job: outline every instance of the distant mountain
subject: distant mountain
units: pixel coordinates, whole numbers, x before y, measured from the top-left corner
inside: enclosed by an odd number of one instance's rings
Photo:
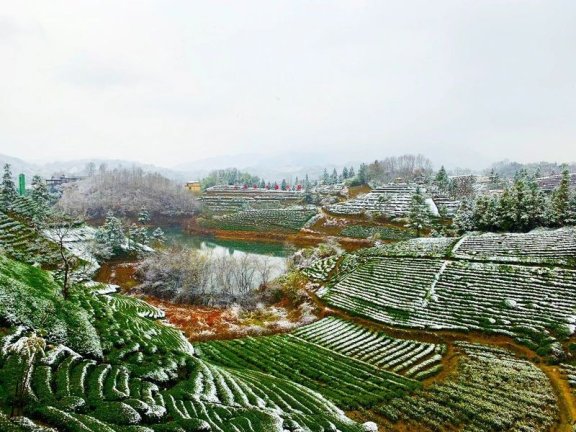
[[[40,169],[40,167],[32,163],[27,162],[21,159],[13,157],[6,155],[0,154],[0,163],[2,168],[6,163],[11,164],[11,169],[13,174],[17,175],[21,173],[25,174],[28,177],[38,173]]]
[[[185,173],[175,170],[163,167],[132,161],[113,159],[81,159],[65,161],[47,162],[49,163],[30,162],[17,158],[2,154],[0,154],[0,163],[2,166],[6,163],[11,164],[12,173],[15,175],[22,173],[26,175],[28,183],[33,175],[40,175],[43,177],[48,178],[54,175],[82,176],[87,174],[87,167],[90,162],[93,162],[97,168],[102,164],[106,165],[107,169],[138,167],[148,172],[157,172],[168,178],[178,181],[184,181],[188,178]]]
[[[273,156],[258,154],[241,154],[229,156],[213,157],[180,164],[174,167],[177,170],[187,173],[190,179],[198,179],[204,177],[212,170],[229,168],[234,167],[272,181],[287,179],[303,178],[307,173],[312,179],[320,177],[326,167],[330,172],[335,168],[340,172],[344,166],[348,167],[353,166],[357,169],[361,162],[357,161],[343,162],[345,163],[328,162],[329,158],[324,154],[287,153]]]
[[[330,172],[335,168],[340,172],[344,166],[358,168],[361,162],[333,163],[327,163],[325,154],[317,154],[287,153],[274,156],[258,154],[243,154],[208,158],[185,163],[169,168],[127,160],[109,159],[80,159],[42,163],[43,162],[32,162],[6,155],[0,153],[0,164],[10,163],[14,176],[24,172],[29,183],[32,176],[37,174],[47,178],[52,176],[65,174],[69,176],[86,175],[88,164],[92,162],[98,167],[102,164],[106,165],[107,169],[137,167],[149,172],[157,172],[168,178],[181,182],[204,178],[211,170],[235,167],[271,181],[278,181],[285,179],[292,181],[297,177],[302,179],[307,174],[313,179],[320,177],[326,167]]]

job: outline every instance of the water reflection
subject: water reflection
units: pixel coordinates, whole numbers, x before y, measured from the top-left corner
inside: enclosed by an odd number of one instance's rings
[[[294,249],[281,243],[272,243],[256,242],[237,240],[222,240],[185,233],[182,229],[178,228],[164,229],[169,244],[176,245],[180,245],[212,254],[214,256],[232,256],[237,258],[248,257],[256,258],[259,260],[266,260],[271,269],[271,278],[274,278],[282,274],[286,269],[285,259]]]

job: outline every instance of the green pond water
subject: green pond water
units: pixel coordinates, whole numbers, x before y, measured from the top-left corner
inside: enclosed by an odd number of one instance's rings
[[[201,250],[212,251],[219,253],[238,254],[244,254],[280,258],[284,258],[293,253],[296,249],[295,247],[287,244],[272,242],[261,242],[237,240],[223,240],[210,237],[189,234],[178,228],[165,228],[164,231],[168,242],[174,245],[181,245]]]
[[[292,254],[296,249],[288,244],[247,241],[223,240],[195,235],[189,234],[178,228],[164,229],[168,244],[181,245],[209,253],[215,255],[226,255],[240,258],[246,255],[257,258],[260,262],[265,259],[270,269],[270,275],[271,279],[278,277],[286,271],[286,257]],[[259,277],[255,277],[254,284],[256,288],[260,283]]]

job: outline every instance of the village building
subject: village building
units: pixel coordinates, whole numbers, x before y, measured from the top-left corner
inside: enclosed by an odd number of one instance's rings
[[[187,183],[186,181],[185,187],[187,190],[193,193],[197,194],[201,193],[201,185],[200,181],[188,181]]]

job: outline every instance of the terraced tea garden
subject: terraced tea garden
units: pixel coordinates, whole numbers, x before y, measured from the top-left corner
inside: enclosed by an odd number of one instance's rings
[[[327,206],[327,209],[330,213],[338,215],[358,215],[367,212],[376,212],[384,214],[390,217],[398,217],[405,216],[408,212],[412,195],[416,192],[416,188],[410,185],[404,184],[391,184],[380,188],[374,189],[365,195],[342,203],[334,204]]]
[[[0,211],[0,246],[7,255],[19,260],[30,263],[39,263],[51,265],[59,260],[57,246],[45,237],[39,236],[26,220],[21,217],[17,218]]]
[[[439,372],[442,368],[441,360],[447,346],[430,343],[424,343],[403,339],[395,339],[380,331],[370,330],[361,326],[339,318],[329,317],[293,331],[293,335],[303,340],[320,346],[338,353],[373,365],[386,370],[419,380],[432,376]]]
[[[576,228],[516,234],[472,234],[457,238],[413,239],[326,257],[300,271],[312,281],[321,308],[322,302],[335,309],[325,318],[283,334],[190,344],[181,331],[165,322],[165,312],[140,299],[115,293],[113,287],[91,282],[73,285],[67,301],[61,296],[61,287],[50,272],[0,254],[0,430],[25,432],[185,432],[189,431],[254,432],[453,431],[551,431],[572,421],[564,409],[576,399],[559,390],[561,384],[576,386],[573,335],[576,329]],[[299,231],[318,214],[314,207],[293,207],[242,211],[213,218],[219,229],[289,232]],[[20,214],[0,214],[0,238],[6,252],[19,251],[37,263],[45,250],[55,246],[26,220],[24,201]],[[515,351],[473,342],[475,335],[501,335]],[[541,361],[562,361],[558,377]]]
[[[314,207],[292,207],[290,208],[255,210],[246,210],[227,215],[217,216],[202,221],[201,226],[215,229],[235,231],[260,231],[283,232],[296,232],[303,228],[318,212]]]
[[[215,213],[232,213],[245,210],[272,209],[280,208],[291,205],[300,204],[304,195],[303,191],[292,190],[288,191],[270,189],[254,188],[248,188],[244,189],[244,187],[219,185],[207,189],[205,193],[200,197],[200,201],[205,210]]]
[[[349,410],[370,407],[401,396],[421,387],[418,381],[435,374],[441,370],[441,360],[446,346],[395,339],[381,332],[372,331],[350,322],[335,318],[326,318],[315,323],[301,328],[287,335],[247,338],[228,341],[213,341],[196,345],[202,357],[227,368],[255,370],[293,381],[318,391],[339,406]],[[258,355],[266,352],[266,356]]]
[[[431,431],[444,430],[485,431],[508,430],[549,430],[559,419],[556,395],[545,373],[528,361],[519,359],[511,351],[463,342],[454,343],[454,355],[459,361],[445,378],[438,380],[433,379],[441,371],[446,352],[446,345],[395,339],[378,330],[372,330],[339,318],[329,317],[285,335],[210,342],[198,345],[201,357],[227,368],[231,371],[252,370],[291,380],[307,387],[316,388],[323,396],[350,411],[359,419],[378,419],[381,430],[414,430]],[[424,387],[418,382],[431,376],[432,383]]]
[[[558,421],[559,415],[555,393],[546,375],[537,367],[525,360],[519,359],[506,350],[461,342],[454,344],[462,357],[455,373],[442,382],[435,383],[428,388],[418,391],[411,398],[395,399],[385,406],[377,408],[387,430],[410,430],[427,431],[450,430],[475,431],[540,431],[551,430]]]
[[[562,348],[559,342],[574,334],[576,319],[576,269],[564,266],[573,258],[576,251],[576,239],[574,228],[538,233],[504,235],[499,237],[502,244],[507,244],[505,249],[486,248],[486,256],[475,253],[483,244],[492,244],[487,235],[464,237],[460,239],[420,239],[364,250],[354,257],[357,265],[347,272],[332,271],[336,276],[318,294],[329,304],[358,315],[387,324],[403,327],[438,330],[479,331],[510,336],[543,354],[561,355]],[[546,265],[541,264],[540,249],[553,249],[555,254],[543,254]],[[508,254],[510,244],[514,244],[516,254]]]
[[[564,265],[576,268],[576,228],[567,227],[556,230],[537,230],[524,234],[497,234],[489,233],[480,235],[464,236],[453,250],[454,257],[468,259],[472,258],[493,261],[518,262]]]
[[[10,406],[17,407],[18,413],[44,425],[37,427],[23,417],[11,422],[3,415],[0,419],[6,430],[23,431],[54,430],[41,427],[51,427],[63,431],[139,431],[243,431],[322,430],[361,431],[360,425],[346,418],[336,406],[316,392],[292,382],[252,370],[228,370],[194,357],[194,349],[178,330],[161,322],[162,312],[140,300],[115,294],[96,294],[107,291],[100,286],[76,286],[70,299],[64,304],[58,294],[59,287],[46,272],[21,263],[3,258],[0,283],[3,302],[17,290],[21,291],[21,298],[14,302],[11,309],[0,309],[3,326],[0,365],[0,405],[5,413]],[[48,345],[32,357],[20,348],[40,338]],[[54,312],[36,320],[26,302]],[[57,321],[52,327],[45,327],[51,318]]]
[[[364,238],[373,237],[382,240],[405,240],[414,237],[414,234],[407,230],[393,227],[370,226],[362,225],[348,225],[341,231],[341,235],[354,238]]]

